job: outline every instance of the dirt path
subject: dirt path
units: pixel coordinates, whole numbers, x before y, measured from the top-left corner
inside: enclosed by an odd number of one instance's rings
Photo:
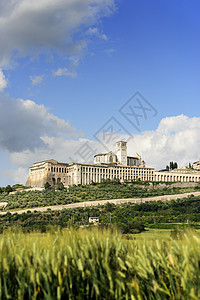
[[[159,196],[144,198],[134,198],[120,199],[102,200],[90,201],[75,203],[63,205],[58,205],[42,207],[32,208],[21,210],[14,211],[10,211],[11,214],[17,213],[20,214],[30,211],[30,212],[39,211],[43,212],[49,210],[47,209],[54,210],[60,210],[65,209],[82,207],[93,206],[104,205],[107,203],[119,204],[131,202],[129,203],[143,203],[149,201],[159,201],[159,200],[163,201],[179,199],[187,197],[191,195],[198,196],[200,196],[200,192],[192,192],[190,193],[179,194],[173,195],[167,195]],[[3,211],[5,212],[0,212],[0,215],[4,215],[9,211]]]

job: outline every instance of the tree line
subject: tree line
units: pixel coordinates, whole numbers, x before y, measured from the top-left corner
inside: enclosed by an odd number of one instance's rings
[[[200,221],[200,197],[192,196],[188,198],[168,201],[148,202],[137,204],[130,203],[119,205],[108,203],[104,206],[88,207],[83,207],[71,209],[66,209],[59,211],[53,211],[49,210],[45,212],[29,212],[21,214],[12,214],[8,212],[7,214],[0,216],[0,228],[2,230],[11,226],[21,226],[28,230],[39,229],[44,232],[49,226],[72,227],[89,226],[89,217],[99,217],[100,226],[104,227],[115,226],[123,233],[137,233],[142,231],[148,226],[160,228],[161,224],[165,223],[169,224],[178,223],[183,223],[196,224],[196,227]]]

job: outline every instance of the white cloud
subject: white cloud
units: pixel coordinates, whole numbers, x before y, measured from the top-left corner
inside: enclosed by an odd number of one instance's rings
[[[13,182],[23,184],[27,181],[28,175],[28,169],[26,168],[19,167],[18,169],[13,171],[14,170],[9,171],[10,175],[11,179],[12,177]]]
[[[77,72],[73,70],[74,71],[70,71],[66,68],[60,68],[52,74],[54,74],[54,76],[67,76],[73,78],[75,78],[77,76]]]
[[[32,82],[33,86],[34,85],[40,84],[43,80],[43,75],[39,76],[30,76],[30,78]]]
[[[26,150],[33,150],[44,146],[44,143],[42,139],[43,136],[52,136],[59,137],[61,136],[66,139],[68,138],[80,136],[82,135],[82,133],[78,133],[76,129],[72,127],[69,122],[59,118],[52,114],[48,112],[48,109],[43,105],[38,105],[33,101],[29,100],[13,99],[3,94],[0,97],[0,148],[1,148],[10,152],[20,152]]]
[[[7,82],[4,74],[1,68],[0,70],[0,92],[2,92],[7,86]]]
[[[90,27],[87,32],[88,34],[89,35],[94,36],[92,35],[96,36],[101,39],[107,41],[108,39],[108,38],[105,34],[101,33],[97,27],[93,27],[93,28]]]
[[[11,163],[17,168],[12,174],[12,179],[21,178],[25,178],[29,167],[35,162],[52,158],[62,162],[68,162],[72,161],[83,162],[87,162],[87,158],[81,157],[80,151],[86,143],[92,150],[90,161],[94,153],[103,152],[108,152],[97,141],[93,141],[82,137],[80,133],[73,129],[69,123],[49,113],[47,108],[29,100],[12,100],[16,101],[15,112],[8,115],[11,122],[2,121],[2,116],[8,112],[10,104],[1,115],[2,108],[0,106],[0,129],[5,128],[5,133],[0,130],[0,147],[7,150],[10,154]],[[177,161],[180,166],[188,165],[189,162],[193,162],[200,159],[200,118],[191,118],[184,115],[180,115],[175,117],[168,117],[161,120],[156,131],[146,131],[140,134],[134,134],[132,138],[128,143],[128,155],[134,155],[138,152],[146,162],[148,166],[153,166],[157,169],[162,169],[171,161]],[[17,131],[16,129],[16,123],[19,123]],[[116,150],[110,145],[111,150]],[[9,126],[9,130],[5,127]]]
[[[2,94],[0,96],[0,150],[9,155],[11,162],[15,169],[4,170],[0,169],[0,176],[4,176],[6,178],[10,177],[10,182],[20,182],[25,183],[25,177],[27,176],[28,168],[34,161],[57,157],[62,159],[66,162],[67,156],[66,152],[70,143],[78,143],[73,140],[82,137],[84,132],[79,132],[76,128],[72,127],[70,123],[50,113],[44,105],[37,105],[33,100],[13,99],[6,95]]]
[[[69,57],[70,63],[70,65],[74,67],[77,67],[78,66],[80,61],[80,57],[72,56]]]
[[[104,54],[105,53],[109,56],[111,57],[116,51],[117,50],[110,48],[112,49],[108,49],[104,50]]]
[[[114,0],[69,0],[65,1],[61,0],[12,0],[8,1],[2,0],[0,4],[0,34],[1,38],[0,51],[0,66],[4,66],[9,64],[11,59],[21,56],[44,54],[48,54],[51,49],[58,54],[73,55],[81,55],[82,50],[87,47],[87,33],[88,27],[92,26],[103,16],[107,16],[115,9]],[[106,36],[101,35],[104,40]]]
[[[154,166],[158,169],[165,168],[168,163],[173,160],[178,162],[179,166],[184,166],[189,164],[187,163],[200,159],[200,118],[190,118],[184,115],[180,115],[175,117],[169,117],[162,119],[156,131],[147,131],[140,134],[134,136],[128,148],[140,153],[145,159],[150,166]]]

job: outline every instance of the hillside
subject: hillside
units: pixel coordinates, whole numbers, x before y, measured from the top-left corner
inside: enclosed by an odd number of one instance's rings
[[[14,194],[9,194],[5,192],[0,194],[0,202],[9,202],[5,210],[11,210],[33,208],[49,206],[54,205],[61,205],[80,202],[89,201],[101,200],[108,199],[106,200],[113,199],[140,198],[175,194],[179,194],[189,192],[199,191],[200,189],[199,185],[186,187],[182,187],[181,184],[179,186],[174,186],[173,184],[163,185],[155,184],[157,185],[151,185],[148,183],[138,184],[134,183],[127,183],[121,184],[117,182],[108,182],[99,184],[83,186],[73,186],[66,189],[57,190],[53,189],[49,189],[41,191],[21,191]]]
[[[51,225],[55,226],[68,227],[74,226],[77,227],[87,225],[89,217],[99,217],[100,226],[115,225],[124,233],[134,233],[143,231],[145,227],[163,228],[163,224],[168,225],[167,228],[174,228],[173,224],[184,223],[182,224],[188,223],[183,226],[192,226],[199,227],[200,219],[200,197],[196,197],[190,196],[189,198],[167,201],[149,202],[138,204],[130,204],[132,203],[117,205],[108,203],[103,206],[85,207],[70,209],[64,209],[60,211],[55,211],[37,212],[37,211],[20,214],[13,214],[8,213],[4,215],[0,216],[0,226],[1,230],[11,226],[19,226],[29,230],[38,229],[45,231]]]

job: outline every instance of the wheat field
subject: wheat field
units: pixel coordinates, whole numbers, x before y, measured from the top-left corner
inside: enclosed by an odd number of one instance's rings
[[[180,240],[156,240],[156,238],[140,241],[127,239],[116,231],[92,229],[68,230],[59,231],[55,229],[45,234],[35,232],[26,234],[19,231],[8,231],[0,236],[0,299],[44,299],[48,300],[59,299],[149,299],[200,299],[200,239],[194,231],[187,231]]]

